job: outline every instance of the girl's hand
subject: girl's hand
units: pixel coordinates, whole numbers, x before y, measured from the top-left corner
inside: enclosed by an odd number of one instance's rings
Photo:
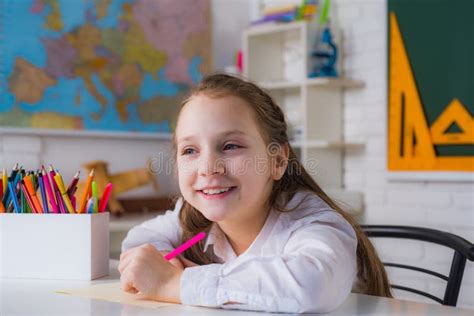
[[[130,293],[137,294],[144,299],[150,299],[167,302],[180,303],[180,279],[183,272],[183,266],[178,259],[172,259],[172,262],[167,261],[161,253],[153,246],[149,244],[130,249],[120,255],[120,263],[118,268],[121,275],[121,286],[124,291]]]
[[[184,269],[190,267],[198,266],[198,264],[197,264],[192,261],[185,258],[180,255],[168,261],[177,268]],[[159,251],[160,255],[161,253],[164,258],[169,252],[167,251]]]

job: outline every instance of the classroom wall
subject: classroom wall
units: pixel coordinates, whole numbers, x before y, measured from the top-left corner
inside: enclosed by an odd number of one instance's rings
[[[347,189],[363,191],[365,199],[364,219],[366,223],[414,225],[436,228],[456,233],[474,242],[474,203],[473,198],[474,186],[472,182],[439,182],[427,181],[393,182],[387,180],[386,165],[386,117],[387,113],[386,78],[386,0],[335,0],[333,8],[337,24],[341,26],[344,37],[344,62],[347,75],[364,80],[367,86],[363,89],[345,92],[345,103],[344,132],[347,140],[366,140],[365,150],[346,153],[344,180]],[[101,159],[109,161],[110,172],[116,172],[137,167],[145,167],[148,158],[167,157],[170,140],[129,138],[44,136],[0,132],[0,166],[11,168],[14,162],[21,162],[26,168],[37,168],[40,164],[52,163],[70,178],[83,161]],[[219,1],[213,0],[212,4],[214,69],[222,69],[233,61],[233,53],[240,45],[240,32],[247,24],[252,13],[250,0],[233,0]],[[446,252],[433,246],[410,245],[403,248],[393,243],[381,248],[383,257],[388,259],[393,256],[404,258],[408,262],[438,268],[445,273],[450,261],[437,258]],[[471,297],[474,292],[474,264],[468,263],[458,305],[474,308],[474,303]],[[409,274],[392,274],[393,277],[435,292],[440,290],[431,279],[418,279]],[[159,174],[158,179],[163,196],[176,191],[176,185],[171,174]],[[151,188],[143,188],[128,195],[146,195],[152,193]]]
[[[160,195],[164,196],[177,193],[177,187],[175,179],[168,167],[170,142],[169,138],[131,137],[122,137],[101,135],[87,136],[79,136],[72,133],[65,133],[69,136],[50,134],[39,134],[31,131],[13,132],[0,131],[0,167],[11,169],[14,163],[18,162],[28,169],[36,169],[42,164],[52,164],[61,171],[66,179],[70,179],[80,167],[83,162],[95,160],[104,160],[109,162],[109,169],[112,173],[130,169],[147,167],[148,160],[152,159],[154,169],[157,165],[157,161],[162,162],[163,167],[157,178],[160,188]],[[233,0],[221,1],[211,0],[211,10],[213,30],[213,38],[212,53],[214,57],[214,69],[223,70],[225,66],[233,63],[235,51],[240,48],[241,38],[241,31],[248,25],[250,0]],[[154,193],[152,187],[148,186],[124,194],[124,196],[146,196]]]
[[[365,150],[346,153],[344,179],[347,189],[363,191],[365,199],[364,222],[371,224],[392,224],[421,226],[439,229],[455,233],[474,243],[474,186],[471,173],[471,182],[453,181],[388,181],[386,172],[387,124],[387,47],[386,0],[337,0],[333,2],[337,21],[344,33],[344,64],[347,75],[365,81],[366,88],[346,92],[344,98],[345,103],[344,130],[346,140],[365,140],[366,144]],[[410,243],[407,247],[393,242],[378,243],[382,257],[388,260],[394,257],[402,259],[410,264],[433,268],[447,274],[450,263],[450,252],[433,245],[422,246]],[[474,308],[474,264],[468,261],[458,306]],[[418,278],[413,274],[406,272],[390,275],[395,279],[440,295],[440,288],[432,278]]]

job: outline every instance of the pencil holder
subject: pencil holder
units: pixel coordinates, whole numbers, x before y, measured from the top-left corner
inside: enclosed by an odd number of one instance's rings
[[[4,213],[0,215],[0,277],[7,278],[27,278],[81,280],[91,280],[108,275],[109,271],[109,213],[79,214],[26,214]]]

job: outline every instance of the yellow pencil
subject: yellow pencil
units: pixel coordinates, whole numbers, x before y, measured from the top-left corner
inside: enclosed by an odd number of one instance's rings
[[[56,174],[54,177],[55,180],[61,195],[70,214],[74,214],[75,212],[71,202],[68,195],[61,176],[59,173],[56,173]]]
[[[88,177],[84,190],[80,206],[77,213],[83,213],[86,205],[89,192],[91,189],[91,184],[93,179],[94,173],[94,169],[92,169]]]

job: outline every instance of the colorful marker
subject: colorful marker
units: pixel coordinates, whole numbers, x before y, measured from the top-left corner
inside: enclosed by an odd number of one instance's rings
[[[195,236],[175,249],[171,252],[166,255],[165,258],[166,260],[170,260],[174,258],[194,245],[204,238],[206,236],[205,232],[200,232]]]

